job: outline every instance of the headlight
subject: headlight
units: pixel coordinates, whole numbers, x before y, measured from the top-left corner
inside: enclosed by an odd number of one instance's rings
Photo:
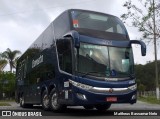
[[[137,88],[137,84],[136,84],[134,85],[133,85],[129,87],[127,88],[131,90],[136,90]]]
[[[94,87],[84,84],[80,83],[70,80],[69,81],[72,85],[85,90],[89,90]]]

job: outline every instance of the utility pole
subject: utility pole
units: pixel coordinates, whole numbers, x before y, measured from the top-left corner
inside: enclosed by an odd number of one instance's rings
[[[156,34],[156,30],[155,26],[156,28],[155,23],[155,1],[153,0],[153,25],[154,39],[154,45],[155,59],[155,76],[156,90],[156,96],[158,101],[160,96],[159,95],[159,89],[158,76],[158,68],[157,63],[158,65],[157,60],[157,47]]]

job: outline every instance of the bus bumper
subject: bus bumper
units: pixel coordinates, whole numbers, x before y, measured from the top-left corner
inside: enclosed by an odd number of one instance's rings
[[[99,104],[116,103],[128,103],[132,104],[136,103],[137,99],[137,92],[136,90],[125,93],[116,93],[112,92],[111,94],[111,92],[101,93],[95,93],[81,89],[74,89],[74,93],[72,93],[72,99],[73,105],[94,105]]]

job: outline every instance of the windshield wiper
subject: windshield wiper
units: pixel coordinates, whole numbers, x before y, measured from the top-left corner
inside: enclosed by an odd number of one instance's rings
[[[88,72],[84,74],[81,76],[82,78],[92,73],[97,73],[98,75],[98,73],[102,74],[106,74],[103,72],[91,71],[89,72]]]

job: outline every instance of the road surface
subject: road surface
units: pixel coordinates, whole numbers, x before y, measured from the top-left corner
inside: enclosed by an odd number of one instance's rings
[[[43,110],[41,106],[34,106],[33,108],[29,108],[25,109],[25,110],[38,112],[42,112],[42,114],[52,115],[54,116],[50,116],[34,117],[0,117],[0,119],[38,119],[70,119],[75,118],[79,119],[83,118],[96,119],[116,119],[137,119],[141,118],[146,119],[160,119],[160,116],[112,116],[117,113],[124,115],[129,113],[127,111],[128,109],[130,113],[131,112],[136,110],[140,110],[142,111],[137,113],[140,113],[144,111],[149,110],[154,113],[154,110],[160,110],[160,105],[144,103],[145,102],[138,101],[137,103],[133,105],[127,104],[113,104],[109,110],[105,112],[98,112],[98,111],[94,109],[95,110],[86,110],[82,107],[79,106],[75,107],[68,107],[68,108],[65,112],[61,113],[55,113],[51,111],[43,111]],[[14,102],[11,102],[9,103],[13,106],[8,106],[0,107],[0,110],[19,110],[20,112],[24,110],[24,109],[20,107],[19,106],[19,105]],[[123,111],[122,112],[122,113],[119,112]],[[159,112],[160,114],[160,111]]]

